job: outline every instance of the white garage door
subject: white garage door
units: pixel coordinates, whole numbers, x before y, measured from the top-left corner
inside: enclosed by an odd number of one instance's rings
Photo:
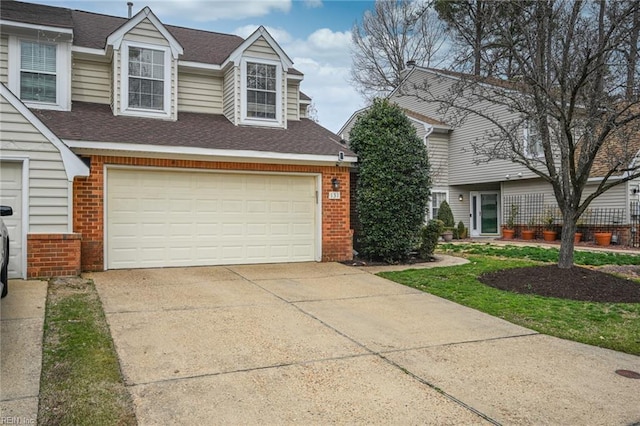
[[[311,261],[316,260],[317,227],[316,223],[316,178],[310,176],[139,170],[129,169],[107,169],[107,269],[133,268]]]
[[[22,162],[0,162],[0,204],[12,207],[14,215],[2,217],[8,229],[10,238],[9,278],[22,278],[23,261],[22,246]]]

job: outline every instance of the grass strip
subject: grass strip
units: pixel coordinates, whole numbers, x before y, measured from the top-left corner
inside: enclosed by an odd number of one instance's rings
[[[438,244],[438,251],[445,253],[451,253],[472,254],[490,256],[498,256],[510,258],[527,259],[543,262],[558,263],[559,251],[556,247],[550,248],[511,245],[499,246],[489,243],[467,243],[459,244]],[[640,256],[632,254],[607,252],[597,252],[582,250],[574,250],[574,264],[581,265],[599,266],[606,265],[640,265]]]
[[[470,264],[443,268],[415,269],[397,272],[386,272],[379,275],[394,281],[444,298],[548,335],[633,354],[640,355],[640,304],[626,303],[603,303],[585,302],[514,293],[501,290],[488,286],[478,281],[477,277],[483,273],[518,267],[532,266],[539,263],[529,260],[488,257],[469,256]]]
[[[51,279],[48,289],[44,329],[43,354],[38,420],[39,424],[53,425],[133,425],[137,424],[130,396],[124,384],[114,347],[99,297],[92,281],[79,278]]]

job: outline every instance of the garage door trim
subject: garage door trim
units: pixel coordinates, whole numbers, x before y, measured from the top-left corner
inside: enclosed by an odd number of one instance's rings
[[[322,257],[322,196],[322,174],[315,172],[289,172],[267,171],[214,169],[190,168],[162,167],[144,166],[135,166],[112,164],[103,164],[103,260],[103,266],[104,270],[108,270],[109,261],[108,256],[108,213],[109,209],[108,202],[108,171],[120,169],[124,170],[151,171],[155,172],[160,171],[187,173],[227,174],[250,175],[265,175],[296,176],[313,177],[314,181],[316,197],[315,216],[315,261],[321,261]]]
[[[21,195],[22,199],[20,208],[21,208],[20,222],[21,242],[21,252],[22,264],[20,268],[20,274],[19,278],[23,279],[27,279],[27,235],[29,231],[29,169],[30,159],[26,157],[9,156],[5,157],[3,155],[0,159],[3,162],[21,163],[22,167],[21,172]]]

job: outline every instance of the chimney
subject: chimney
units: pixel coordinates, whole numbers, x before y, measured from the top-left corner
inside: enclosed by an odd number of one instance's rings
[[[127,2],[128,10],[128,18],[130,19],[132,16],[132,12],[133,2]]]

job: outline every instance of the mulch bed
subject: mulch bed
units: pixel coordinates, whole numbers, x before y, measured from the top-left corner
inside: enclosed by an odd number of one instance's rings
[[[569,269],[561,269],[554,265],[548,265],[520,268],[508,269],[481,275],[478,279],[485,284],[502,290],[511,291],[516,293],[529,294],[582,301],[621,303],[640,303],[640,283],[599,271],[576,266]]]

